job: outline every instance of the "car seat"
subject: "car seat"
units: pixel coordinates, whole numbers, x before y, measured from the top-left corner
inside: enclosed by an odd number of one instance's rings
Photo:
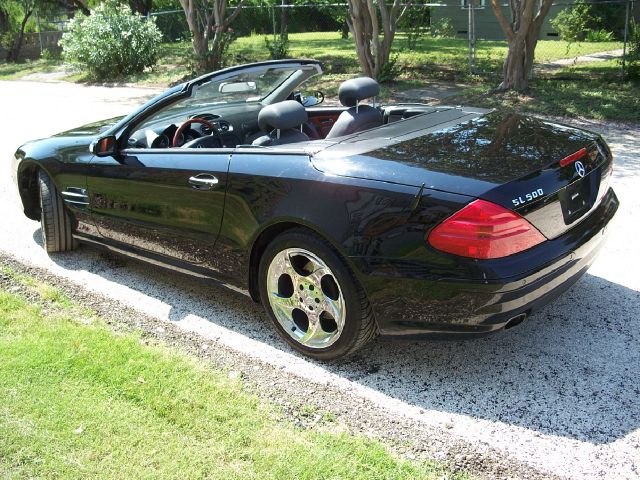
[[[381,112],[377,108],[367,105],[359,105],[360,101],[377,96],[380,90],[380,86],[374,79],[367,77],[360,77],[343,82],[339,88],[338,94],[341,104],[350,108],[340,114],[337,120],[325,138],[338,137],[355,133],[379,126],[383,125],[383,117]]]
[[[259,137],[252,142],[252,145],[265,146],[273,146],[298,142],[309,141],[309,137],[300,130],[300,126],[308,120],[308,116],[306,110],[299,102],[292,100],[287,100],[281,102],[266,106],[259,112],[258,119],[258,127],[266,134]]]

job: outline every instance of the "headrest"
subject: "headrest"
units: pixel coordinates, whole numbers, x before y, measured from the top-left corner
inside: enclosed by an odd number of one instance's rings
[[[361,101],[365,99],[377,96],[380,90],[380,87],[377,81],[369,77],[361,77],[359,78],[351,79],[344,82],[340,85],[338,92],[339,100],[343,106],[351,107],[356,106],[357,102]]]
[[[287,100],[281,102],[266,106],[259,112],[258,119],[258,126],[263,132],[268,132],[274,129],[284,130],[296,128],[308,120],[308,116],[306,110],[299,102],[292,100]]]

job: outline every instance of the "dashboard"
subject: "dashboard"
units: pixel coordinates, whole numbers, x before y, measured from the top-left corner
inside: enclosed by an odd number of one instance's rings
[[[233,125],[219,115],[208,113],[198,114],[190,115],[188,119],[194,119],[198,118],[207,121],[215,127],[215,132],[207,125],[195,122],[189,125],[184,131],[180,133],[176,145],[177,147],[181,147],[199,138],[207,136],[212,136],[213,145],[206,145],[211,148],[234,147],[240,142],[235,134]],[[162,122],[162,125],[154,125],[135,131],[128,140],[129,148],[168,148],[172,147],[174,137],[182,122],[172,123],[166,126],[166,122]]]

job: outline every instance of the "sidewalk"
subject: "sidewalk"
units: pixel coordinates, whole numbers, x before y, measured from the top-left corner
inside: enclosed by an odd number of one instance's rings
[[[557,69],[581,63],[596,62],[616,59],[622,57],[623,53],[623,49],[618,49],[614,50],[601,52],[569,58],[560,59],[545,63],[541,63],[535,64],[535,68],[546,70]]]

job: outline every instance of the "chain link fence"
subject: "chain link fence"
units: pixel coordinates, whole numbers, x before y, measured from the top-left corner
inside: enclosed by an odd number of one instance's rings
[[[631,14],[634,2],[626,0],[597,0],[590,2],[554,2],[542,26],[535,52],[535,61],[532,76],[554,77],[590,75],[604,72],[606,66],[609,73],[612,62],[619,67],[619,78],[625,78],[625,55],[627,51],[630,34]],[[466,33],[468,41],[468,67],[471,74],[486,75],[501,77],[503,55],[496,56],[500,49],[500,45],[490,33],[497,24],[492,7],[482,5],[484,0],[480,0],[476,6],[466,8],[469,28],[465,31],[458,29],[457,33]],[[591,22],[579,19],[574,13],[579,9],[584,13],[588,8]],[[575,26],[571,26],[572,21],[577,24],[583,22],[582,32]],[[508,8],[506,4],[502,6],[505,16],[509,17]]]
[[[421,70],[432,76],[446,78],[460,78],[470,75],[500,77],[507,48],[505,37],[487,0],[458,0],[445,3],[409,3],[397,27],[393,56],[409,76],[413,70]],[[248,61],[261,60],[279,55],[317,58],[325,61],[329,70],[338,73],[350,73],[357,70],[353,45],[347,24],[348,8],[346,3],[289,5],[284,3],[276,5],[257,5],[245,6],[232,25],[236,39],[230,51],[234,61]],[[560,2],[554,3],[543,25],[536,50],[536,63],[532,75],[548,75],[569,72],[577,75],[582,71],[579,66],[598,62],[620,62],[620,75],[624,76],[624,64],[621,60],[629,35],[630,14],[634,3],[626,0],[604,0],[590,2]],[[590,5],[601,26],[587,31],[585,37],[565,42],[553,21],[563,12],[585,4]],[[190,35],[182,9],[152,13],[166,41],[177,43],[189,41]],[[286,47],[274,53],[273,46],[282,43]],[[504,3],[503,8],[507,19],[510,15],[508,5]]]
[[[507,43],[488,0],[449,0],[445,3],[413,3],[408,5],[397,27],[392,57],[405,79],[423,77],[462,80],[475,76],[498,78],[502,75],[502,64],[507,52]],[[279,5],[245,5],[232,25],[235,40],[230,47],[228,63],[250,62],[276,57],[308,57],[322,60],[328,73],[351,75],[359,72],[352,39],[346,22],[348,7],[346,3],[319,4],[315,3],[288,5],[289,0],[283,0]],[[639,6],[631,0],[586,0],[582,2],[559,1],[552,6],[542,28],[536,50],[536,61],[532,76],[591,75],[600,70],[592,65],[611,66],[612,62],[619,64],[619,74],[624,76],[623,52],[627,49],[631,19]],[[176,62],[187,61],[191,54],[190,35],[183,9],[150,12],[162,34],[165,45],[176,55]],[[57,43],[66,25],[58,16],[54,18],[38,18],[38,32],[27,34],[25,53],[33,57],[46,50],[52,53],[59,51]],[[563,40],[556,21],[563,13],[587,4],[600,26],[587,31],[585,35],[570,42]],[[510,14],[508,5],[502,7],[508,19]]]

